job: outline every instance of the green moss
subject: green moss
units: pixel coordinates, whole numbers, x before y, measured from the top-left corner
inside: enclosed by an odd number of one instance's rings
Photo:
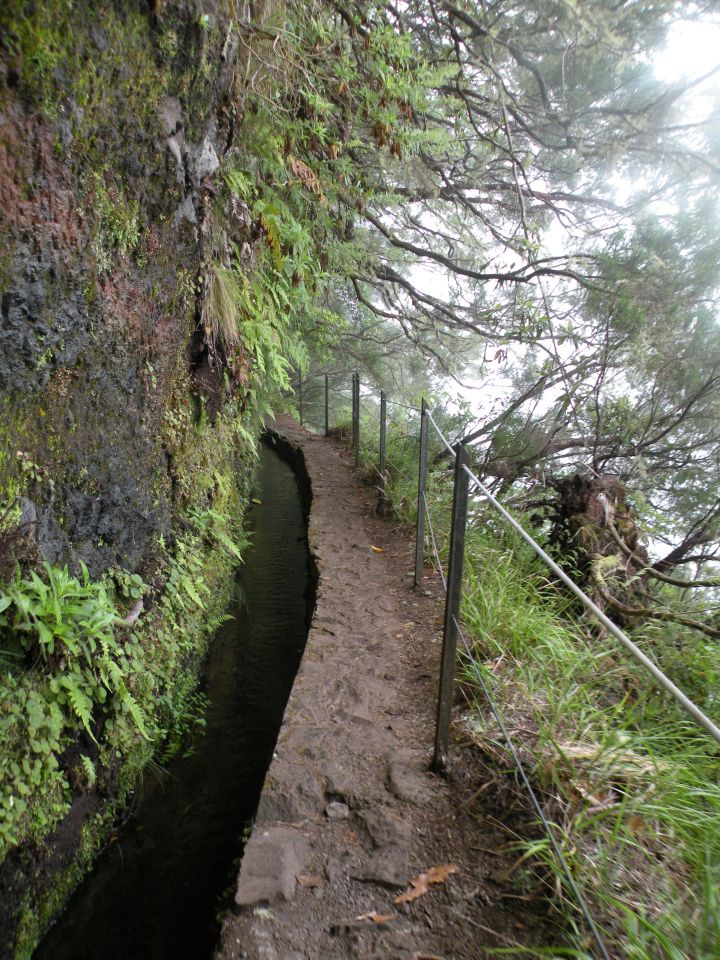
[[[13,256],[14,250],[12,241],[6,240],[0,252],[0,298],[10,287],[12,276]]]
[[[26,101],[54,121],[63,115],[75,127],[71,155],[100,162],[122,162],[123,157],[109,158],[103,153],[109,128],[115,130],[118,143],[123,144],[123,134],[128,127],[154,130],[157,123],[157,108],[162,98],[170,94],[195,105],[186,130],[190,138],[205,131],[223,38],[220,26],[204,31],[198,24],[190,31],[180,14],[164,17],[156,24],[151,23],[146,3],[115,4],[50,0],[30,6],[20,0],[10,0],[0,12],[0,29],[9,38],[10,54],[21,66],[21,91]],[[71,117],[66,110],[70,97],[79,110]]]
[[[35,457],[36,446],[34,425],[37,421],[37,405],[27,402],[14,402],[11,398],[4,396],[0,398],[0,518],[25,492],[35,476],[40,476],[40,470]],[[16,517],[9,515],[3,518],[0,528],[6,528]]]
[[[85,180],[84,190],[87,202],[93,211],[95,227],[91,247],[97,269],[102,273],[110,272],[114,255],[127,256],[137,250],[140,234],[139,211],[138,202],[128,198],[121,184],[106,184],[106,170],[91,172]]]

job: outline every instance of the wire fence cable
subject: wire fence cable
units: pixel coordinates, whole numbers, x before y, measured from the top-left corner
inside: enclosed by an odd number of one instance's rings
[[[604,612],[594,601],[590,599],[499,502],[488,489],[469,468],[465,468],[470,480],[493,507],[500,514],[564,584],[603,625],[652,675],[661,687],[667,691],[678,703],[716,742],[720,743],[720,728],[668,677]]]
[[[447,590],[447,582],[442,563],[439,554],[433,529],[430,511],[425,498],[424,499],[424,506],[433,553],[442,582],[444,590]]]

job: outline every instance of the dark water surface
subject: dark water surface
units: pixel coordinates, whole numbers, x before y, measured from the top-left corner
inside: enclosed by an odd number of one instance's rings
[[[104,851],[91,875],[76,892],[68,908],[33,956],[35,960],[206,960],[211,956],[219,930],[216,917],[223,904],[223,894],[233,882],[244,824],[255,813],[262,782],[274,748],[282,716],[306,640],[311,600],[305,523],[297,484],[291,469],[271,450],[263,447],[254,490],[263,505],[253,505],[247,520],[254,541],[238,577],[238,604],[230,612],[237,618],[220,629],[211,649],[204,688],[211,701],[205,734],[198,740],[192,757],[171,761],[165,776],[146,775],[136,811],[118,838]]]

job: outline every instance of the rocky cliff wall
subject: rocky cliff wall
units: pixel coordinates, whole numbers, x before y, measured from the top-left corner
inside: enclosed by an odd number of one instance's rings
[[[247,402],[242,355],[235,359],[234,377],[201,324],[211,246],[220,242],[214,224],[220,217],[233,241],[251,249],[250,222],[238,207],[222,209],[218,168],[236,139],[238,32],[229,7],[214,3],[50,0],[39,4],[9,0],[0,11],[0,582],[69,564],[70,576],[86,564],[93,582],[102,579],[122,616],[142,592],[144,609],[130,640],[117,640],[117,661],[125,671],[121,689],[105,690],[87,722],[56,692],[69,668],[61,657],[25,650],[22,662],[0,659],[0,748],[0,957],[25,956],[105,838],[118,806],[130,796],[138,770],[183,716],[213,620],[221,611],[234,564],[245,482],[251,468],[253,425],[242,419]],[[0,634],[12,645],[12,624],[0,617]],[[150,730],[147,737],[131,721],[134,708]]]
[[[96,4],[55,1],[40,4],[10,3],[2,15],[3,50],[0,127],[0,227],[2,231],[0,369],[3,418],[0,476],[4,492],[22,495],[24,519],[34,524],[43,554],[50,560],[83,559],[97,573],[112,563],[136,566],[159,533],[169,536],[178,491],[173,449],[179,439],[171,424],[173,408],[198,418],[203,385],[192,373],[202,359],[192,355],[198,305],[196,283],[204,256],[203,209],[212,202],[212,181],[232,128],[229,55],[235,48],[214,12],[203,14],[195,4],[165,4],[154,13],[139,3]]]

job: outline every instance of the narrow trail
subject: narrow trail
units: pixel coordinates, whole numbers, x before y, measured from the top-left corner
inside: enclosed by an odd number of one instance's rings
[[[523,887],[512,866],[519,854],[505,849],[525,814],[513,808],[515,791],[489,774],[490,767],[477,746],[455,744],[449,780],[428,772],[433,735],[443,610],[440,583],[431,575],[417,592],[412,584],[413,544],[408,529],[374,516],[376,492],[360,485],[346,452],[283,417],[273,426],[284,442],[301,449],[312,490],[309,541],[319,572],[317,605],[303,661],[293,689],[253,831],[241,867],[234,913],[225,921],[217,960],[332,960],[336,958],[399,960],[468,960],[487,956],[487,949],[550,941],[551,934],[543,900]],[[393,899],[410,888],[410,879],[434,866],[454,864],[458,870],[413,902],[394,906]],[[372,914],[383,916],[383,922],[360,918]]]

